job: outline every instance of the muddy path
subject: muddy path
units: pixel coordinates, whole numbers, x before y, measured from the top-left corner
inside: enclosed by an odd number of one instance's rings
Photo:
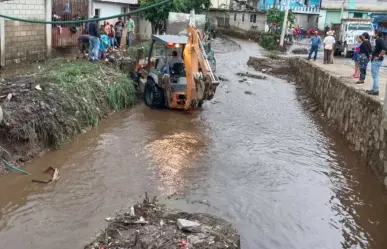
[[[255,79],[239,82],[241,78],[235,73],[248,71],[246,64],[249,56],[262,54],[261,49],[254,43],[239,41],[240,46],[219,39],[214,46],[217,53],[217,73],[228,80],[221,83],[215,98],[200,111],[188,113],[166,110],[152,110],[141,105],[127,111],[114,114],[97,128],[93,129],[59,151],[50,152],[26,165],[25,169],[37,175],[50,165],[60,169],[61,179],[54,184],[46,185],[33,184],[30,177],[16,174],[9,174],[0,179],[0,234],[1,248],[16,249],[31,247],[40,249],[63,248],[83,248],[88,239],[106,225],[104,219],[121,209],[127,209],[147,192],[151,195],[166,195],[177,193],[185,197],[182,201],[168,200],[169,205],[191,211],[208,212],[219,215],[233,223],[241,234],[242,249],[269,248],[283,249],[338,248],[362,248],[383,249],[387,247],[385,232],[387,228],[387,195],[370,170],[358,164],[357,156],[349,150],[338,134],[333,132],[326,126],[298,100],[296,86],[285,81],[270,76],[263,80]],[[187,204],[186,199],[190,200],[196,204]]]

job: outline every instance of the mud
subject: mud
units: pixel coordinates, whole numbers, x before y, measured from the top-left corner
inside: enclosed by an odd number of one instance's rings
[[[278,57],[279,58],[259,57],[250,57],[247,63],[247,65],[253,68],[257,71],[283,79],[292,80],[294,79],[293,73],[290,68],[289,64],[286,58]]]
[[[86,129],[97,124],[100,119],[105,118],[111,111],[124,108],[134,104],[134,87],[126,77],[118,71],[103,64],[99,65],[93,64],[86,61],[74,61],[66,60],[53,60],[44,67],[40,67],[32,75],[8,77],[0,79],[0,103],[4,117],[0,123],[0,157],[18,166],[49,148],[58,148],[75,136],[82,133]],[[5,172],[5,167],[0,167],[0,175]],[[88,73],[94,71],[93,75]]]
[[[299,48],[292,50],[291,53],[296,54],[307,54],[309,53],[307,49],[305,48]]]
[[[184,197],[161,200],[169,208],[183,210],[188,213],[208,213],[224,219],[233,224],[240,234],[242,248],[309,249],[313,248],[346,249],[386,249],[385,232],[387,228],[387,194],[370,169],[366,168],[343,140],[340,135],[320,119],[319,111],[312,111],[313,103],[298,94],[297,86],[290,81],[267,74],[267,79],[263,80],[249,78],[250,85],[237,82],[242,78],[235,73],[250,71],[246,64],[250,56],[260,58],[266,54],[256,43],[237,40],[239,47],[218,39],[213,44],[215,50],[221,51],[217,56],[217,73],[229,81],[222,81],[213,100],[203,105],[203,109],[189,113],[166,110],[152,110],[141,104],[126,111],[114,113],[96,127],[66,145],[60,150],[51,151],[27,163],[24,168],[34,175],[8,174],[2,177],[0,183],[0,234],[1,248],[13,249],[28,248],[50,249],[55,248],[83,248],[88,240],[106,226],[105,218],[113,215],[118,211],[123,214],[147,192],[161,197],[176,193]],[[42,179],[41,173],[50,165],[60,171],[60,181],[47,185],[30,183],[33,178]],[[237,50],[227,53],[227,46]],[[256,95],[247,95],[246,90]]]
[[[196,213],[189,213],[174,209],[169,209],[159,203],[157,198],[149,199],[146,198],[143,202],[133,206],[130,211],[119,214],[113,218],[108,217],[109,225],[91,242],[84,249],[115,249],[126,248],[147,249],[151,248],[168,249],[187,249],[185,248],[216,249],[225,248],[236,249],[240,249],[240,237],[235,228],[229,223],[224,220],[208,214]],[[178,219],[182,219],[198,223],[199,227],[190,227],[184,228],[178,227]]]

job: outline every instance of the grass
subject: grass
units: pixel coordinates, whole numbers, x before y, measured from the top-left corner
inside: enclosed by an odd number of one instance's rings
[[[132,57],[137,57],[137,52],[139,48],[143,48],[144,50],[144,56],[147,57],[148,57],[151,45],[151,42],[149,41],[145,41],[147,42],[142,42],[134,45],[130,47],[127,51],[128,55]]]
[[[34,143],[40,142],[47,146],[59,147],[66,141],[70,139],[87,127],[96,126],[101,119],[112,111],[119,110],[135,105],[135,87],[126,75],[106,65],[98,63],[93,63],[85,61],[68,61],[63,59],[54,60],[44,69],[34,76],[35,82],[41,86],[42,91],[35,90],[31,91],[19,102],[10,102],[5,118],[10,125],[7,137],[16,140],[23,140]]]

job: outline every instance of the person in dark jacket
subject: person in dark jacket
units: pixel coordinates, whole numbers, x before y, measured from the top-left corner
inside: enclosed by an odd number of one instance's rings
[[[90,50],[89,49],[90,40],[90,36],[85,34],[86,35],[81,35],[78,39],[78,45],[79,53],[85,58],[86,51]]]
[[[99,30],[98,26],[98,22],[94,21],[96,22],[90,22],[89,27],[90,42],[89,45],[89,60],[93,61],[97,61],[99,56],[100,38]],[[94,16],[94,19],[98,18],[98,16]]]
[[[383,35],[381,31],[375,31],[375,47],[373,51],[372,50],[371,67],[371,71],[373,79],[373,87],[371,90],[365,91],[369,94],[374,95],[379,95],[379,71],[381,66],[383,62],[384,56],[387,50],[385,41],[382,39]]]
[[[369,42],[370,37],[368,33],[366,32],[362,34],[362,44],[360,45],[359,52],[359,64],[360,74],[360,78],[358,82],[355,83],[359,84],[363,84],[365,80],[366,76],[367,65],[368,65],[372,49],[370,41]]]

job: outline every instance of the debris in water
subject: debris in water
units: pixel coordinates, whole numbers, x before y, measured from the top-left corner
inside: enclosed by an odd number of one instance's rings
[[[3,158],[2,160],[3,164],[8,168],[18,172],[22,173],[26,175],[30,175],[29,174],[28,172],[23,170],[16,167],[10,163],[6,161]]]
[[[0,125],[3,119],[3,113],[1,105],[0,108]]]
[[[266,79],[267,77],[268,76],[256,74],[248,72],[244,73],[239,72],[239,73],[236,74],[236,75],[244,77],[248,77],[256,79]],[[248,79],[244,79],[245,82]]]
[[[224,82],[230,81],[228,79],[221,76],[218,76],[218,79],[221,81],[226,81]]]
[[[8,100],[6,101],[10,101],[13,95],[14,94],[10,93],[8,94],[6,99]]]
[[[43,173],[53,172],[52,178],[47,180],[37,180],[33,179],[32,182],[37,183],[45,183],[45,184],[59,180],[60,176],[59,178],[59,170],[50,166],[50,167],[46,169]]]
[[[131,217],[135,216],[135,213],[133,205],[130,209],[130,216],[133,216]]]
[[[231,224],[224,220],[208,214],[198,213],[188,213],[173,209],[168,209],[163,205],[159,204],[157,198],[147,198],[140,204],[133,205],[136,216],[130,216],[130,212],[119,214],[112,220],[108,224],[107,228],[98,234],[96,238],[83,248],[88,249],[98,249],[102,248],[109,249],[137,248],[184,249],[192,248],[209,249],[213,249],[226,248],[226,244],[231,249],[240,249],[240,237],[236,230]],[[179,229],[177,224],[184,225],[185,228],[197,228],[194,234],[190,231]],[[140,220],[148,223],[137,223]]]
[[[37,85],[36,84],[35,89],[41,91],[43,89],[39,86],[41,85]]]
[[[249,91],[245,91],[244,93],[249,95],[253,95],[253,92]]]
[[[115,219],[111,217],[108,217],[104,219],[109,222]]]

